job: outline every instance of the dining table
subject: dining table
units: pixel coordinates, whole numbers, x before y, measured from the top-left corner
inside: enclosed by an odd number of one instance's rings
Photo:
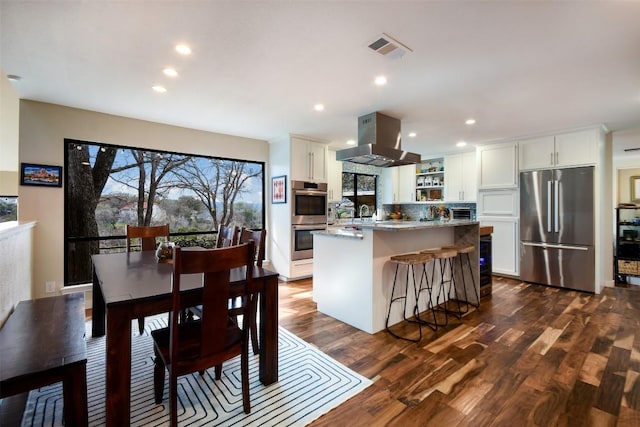
[[[106,376],[105,380],[106,400],[105,405],[107,426],[130,426],[132,319],[164,313],[172,311],[172,285],[173,265],[169,262],[159,262],[154,250],[140,252],[109,253],[92,255],[93,271],[93,294],[92,337],[106,336]],[[278,273],[253,265],[253,290],[259,294],[259,379],[265,386],[278,381]],[[181,279],[182,299],[186,306],[196,306],[202,302],[202,281],[200,275],[187,275]],[[245,268],[231,269],[231,286],[242,290],[246,274]]]

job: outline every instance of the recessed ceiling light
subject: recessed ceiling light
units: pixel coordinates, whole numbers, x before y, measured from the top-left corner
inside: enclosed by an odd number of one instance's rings
[[[180,45],[176,45],[175,50],[180,54],[184,55],[188,55],[192,52],[190,47],[186,45],[182,44],[178,44]]]
[[[384,76],[377,76],[374,81],[374,82],[376,85],[381,86],[387,84],[387,78]]]
[[[476,123],[476,120],[472,118],[468,119],[464,122],[468,125],[472,125]]]
[[[356,144],[356,141],[352,139],[351,139],[347,141],[346,144],[351,146]]]
[[[408,132],[408,137],[413,138],[417,136],[416,132],[410,132],[409,134]]]
[[[177,77],[178,74],[176,70],[168,67],[163,69],[163,73],[167,76],[172,77]]]
[[[164,93],[168,90],[164,87],[159,85],[154,85],[156,86],[152,86],[152,89],[156,92],[160,93]]]
[[[313,105],[315,106],[313,107],[315,111],[324,111],[325,108],[323,104],[315,104],[317,105]]]
[[[21,76],[9,74],[6,76],[8,80],[16,82],[20,80],[21,80]]]
[[[456,146],[459,147],[463,147],[467,145],[468,144],[464,141],[458,141],[460,142],[456,143]]]

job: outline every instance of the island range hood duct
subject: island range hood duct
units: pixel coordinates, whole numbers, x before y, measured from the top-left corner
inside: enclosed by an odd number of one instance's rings
[[[420,163],[422,158],[417,154],[401,150],[401,121],[377,112],[358,117],[358,146],[342,150],[336,152],[336,159],[338,160],[381,167],[392,167]]]

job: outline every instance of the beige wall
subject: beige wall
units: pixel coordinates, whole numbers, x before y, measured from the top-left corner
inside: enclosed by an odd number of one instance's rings
[[[267,163],[269,154],[269,144],[264,141],[188,129],[44,103],[21,100],[20,105],[19,161],[55,165],[64,165],[64,138],[179,152],[261,161]],[[38,224],[34,236],[34,297],[44,297],[45,282],[54,280],[59,290],[63,283],[64,213],[63,188],[19,186],[19,221],[35,220]]]
[[[19,118],[19,101],[15,92],[10,82],[5,76],[4,70],[0,66],[0,195],[18,195],[18,140]]]

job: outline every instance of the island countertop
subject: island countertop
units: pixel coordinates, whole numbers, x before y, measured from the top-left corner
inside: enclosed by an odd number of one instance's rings
[[[461,226],[476,225],[480,222],[467,220],[429,221],[416,221],[388,220],[390,221],[361,222],[347,223],[339,225],[333,225],[322,231],[313,231],[312,234],[323,235],[347,238],[352,238],[363,239],[362,229],[377,231],[390,231],[394,232],[406,230],[417,230],[454,227]]]

